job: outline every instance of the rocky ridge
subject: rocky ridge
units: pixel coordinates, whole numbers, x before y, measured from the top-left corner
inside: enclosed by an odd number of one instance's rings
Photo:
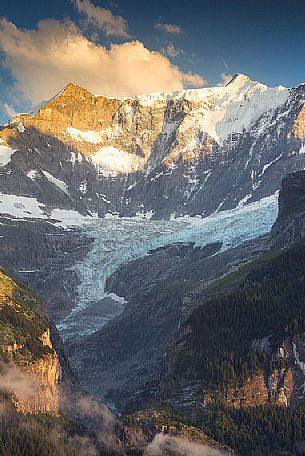
[[[107,214],[129,216],[140,214],[144,217],[167,218],[188,214],[206,216],[216,211],[228,209],[269,196],[279,189],[281,180],[289,172],[303,167],[304,103],[304,86],[288,89],[281,87],[271,89],[243,75],[237,75],[226,87],[200,89],[119,99],[96,96],[74,84],[69,84],[64,90],[33,114],[22,114],[13,118],[1,128],[2,152],[6,158],[2,164],[1,193],[34,198],[42,212],[55,217],[54,209],[74,210],[84,215],[96,214],[101,217]],[[1,213],[8,204],[3,202]],[[24,200],[25,207],[31,202]]]

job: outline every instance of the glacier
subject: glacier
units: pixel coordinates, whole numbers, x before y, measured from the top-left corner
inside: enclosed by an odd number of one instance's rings
[[[109,293],[105,289],[107,279],[122,266],[132,261],[143,257],[154,249],[168,245],[184,242],[193,242],[195,247],[202,247],[217,241],[222,243],[221,251],[238,246],[247,240],[253,239],[270,231],[278,213],[278,192],[273,195],[247,205],[238,205],[235,209],[215,213],[207,218],[188,217],[159,221],[137,218],[97,219],[83,228],[83,232],[94,239],[93,246],[83,261],[74,266],[79,281],[77,304],[74,308],[63,320],[58,323],[58,328],[63,339],[91,334],[105,325],[111,320],[123,312],[126,302],[123,296],[119,297]]]

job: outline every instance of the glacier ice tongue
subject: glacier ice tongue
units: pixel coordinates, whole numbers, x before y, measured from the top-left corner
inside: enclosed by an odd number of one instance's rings
[[[83,261],[75,266],[75,270],[78,276],[79,282],[77,305],[68,316],[63,319],[58,326],[62,336],[65,338],[77,335],[93,333],[123,311],[125,302],[123,297],[112,296],[105,291],[106,279],[123,265],[147,255],[150,250],[160,247],[180,242],[194,242],[196,246],[202,247],[208,244],[218,241],[222,242],[222,251],[239,245],[245,241],[269,232],[276,218],[278,210],[277,201],[278,193],[258,201],[244,206],[239,205],[235,209],[216,213],[204,219],[187,217],[165,221],[142,220],[138,218],[106,219],[99,219],[85,228],[85,232],[94,239],[92,248]]]

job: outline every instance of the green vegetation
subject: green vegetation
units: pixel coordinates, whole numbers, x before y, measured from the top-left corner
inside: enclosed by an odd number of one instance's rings
[[[127,426],[155,426],[160,429],[165,426],[168,432],[175,432],[184,429],[188,431],[179,435],[203,442],[202,436],[206,436],[206,442],[218,442],[224,446],[234,450],[238,456],[299,456],[304,455],[305,447],[304,433],[305,425],[305,406],[291,407],[287,408],[275,406],[234,409],[220,405],[214,405],[195,419],[184,417],[169,408],[153,410],[145,410],[123,418],[123,423]]]
[[[39,337],[48,329],[48,323],[44,316],[43,307],[38,297],[30,290],[23,285],[16,282],[11,278],[2,270],[0,270],[0,356],[3,361],[12,361],[18,364],[28,364],[48,354],[53,353],[53,349],[43,344]]]
[[[180,414],[168,407],[164,407],[160,409],[149,409],[137,412],[133,414],[122,416],[122,423],[126,426],[137,426],[154,425],[158,427],[165,426],[169,424],[172,426],[181,426],[181,424],[188,424],[189,420]]]
[[[205,432],[216,440],[225,444],[234,449],[239,456],[246,456],[305,455],[305,449],[304,430],[305,428],[305,406],[293,407],[286,408],[273,406],[265,407],[256,407],[245,409],[237,409],[215,406],[196,423]]]
[[[32,416],[19,414],[11,410],[7,410],[0,415],[0,454],[3,456],[75,456],[75,454],[68,445],[68,438],[74,435],[71,423],[67,420],[63,418],[59,418],[52,415],[42,415]]]
[[[28,415],[17,412],[11,400],[11,394],[2,390],[0,394],[0,456],[75,456],[79,454],[93,454],[97,456],[110,456],[110,453],[103,450],[94,431],[90,431],[81,425],[79,421],[63,416],[55,416],[51,414],[40,414]],[[37,295],[23,285],[17,282],[7,275],[4,270],[0,268],[0,377],[6,362],[10,362],[22,366],[28,365],[50,354],[56,353],[47,345],[43,345],[42,338],[43,334],[49,330],[49,324],[47,320],[45,311],[40,300]]]
[[[235,450],[239,456],[297,456],[305,454],[305,405],[285,407],[273,405],[248,407],[240,409],[226,406],[223,400],[226,387],[241,387],[261,369],[270,372],[279,367],[287,367],[291,361],[283,358],[278,359],[263,351],[257,351],[252,348],[252,342],[268,338],[271,353],[288,338],[305,333],[305,239],[284,250],[274,250],[210,285],[204,298],[199,299],[198,306],[191,314],[185,325],[187,329],[178,347],[178,354],[175,364],[175,372],[178,378],[192,379],[196,377],[218,402],[205,409],[195,421],[190,420],[189,424],[201,429],[209,437]]]
[[[228,286],[228,291],[205,301],[191,315],[186,324],[191,327],[191,332],[185,339],[183,348],[176,364],[176,372],[180,375],[195,374],[205,382],[207,387],[215,388],[231,386],[240,386],[262,368],[272,369],[285,366],[285,360],[271,361],[265,352],[257,352],[251,349],[251,344],[254,339],[262,339],[270,335],[270,341],[275,347],[288,337],[305,332],[305,242],[303,240],[284,251],[275,251],[244,267],[238,272],[219,281],[221,291]],[[212,288],[216,289],[217,283],[214,283]]]
[[[178,437],[183,438],[203,444],[211,444],[214,446],[218,444],[211,438],[210,438],[202,427],[202,422],[197,423],[187,418],[168,407],[164,407],[159,409],[150,409],[137,412],[131,415],[123,416],[122,419],[122,424],[131,428],[135,427],[136,428],[140,427],[150,436],[155,432],[163,432]]]
[[[277,258],[281,252],[279,249],[274,249],[263,255],[246,264],[238,270],[226,275],[220,279],[216,280],[210,284],[207,288],[207,294],[212,296],[216,293],[218,295],[222,292],[228,292],[232,289],[236,289],[244,284],[245,281],[250,270],[255,267],[259,269],[261,266],[266,265],[270,261]]]

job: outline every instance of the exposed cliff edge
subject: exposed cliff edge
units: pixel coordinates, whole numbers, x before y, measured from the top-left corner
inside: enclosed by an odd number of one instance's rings
[[[300,239],[305,235],[305,175],[304,171],[299,171],[288,175],[283,179],[281,189],[279,196],[279,213],[278,218],[273,228],[272,233],[275,238],[277,246],[284,246]]]
[[[32,291],[15,281],[2,270],[0,270],[0,353],[2,361],[2,374],[0,378],[0,387],[12,395],[12,400],[17,410],[23,413],[42,413],[51,412],[58,415],[59,409],[59,382],[62,375],[62,371],[58,355],[54,349],[51,339],[50,324],[47,319],[45,312],[39,299]]]
[[[194,417],[211,431],[214,438],[226,443],[234,441],[233,447],[241,454],[248,454],[252,444],[254,454],[260,448],[263,454],[276,454],[276,448],[288,450],[288,454],[297,454],[304,442],[300,426],[304,419],[305,349],[304,302],[305,297],[304,278],[305,251],[304,228],[305,213],[304,196],[305,171],[289,175],[284,179],[279,200],[279,214],[270,239],[270,251],[240,267],[236,271],[213,282],[196,295],[188,294],[188,299],[194,309],[181,325],[165,358],[159,386],[159,403],[167,404],[186,416]],[[270,435],[263,440],[259,436],[261,426],[269,426]],[[227,431],[224,435],[215,425],[215,421],[226,423]],[[279,429],[279,434],[272,434],[275,428]],[[239,426],[244,426],[243,431],[237,431]],[[281,420],[285,420],[285,424],[280,424]]]

